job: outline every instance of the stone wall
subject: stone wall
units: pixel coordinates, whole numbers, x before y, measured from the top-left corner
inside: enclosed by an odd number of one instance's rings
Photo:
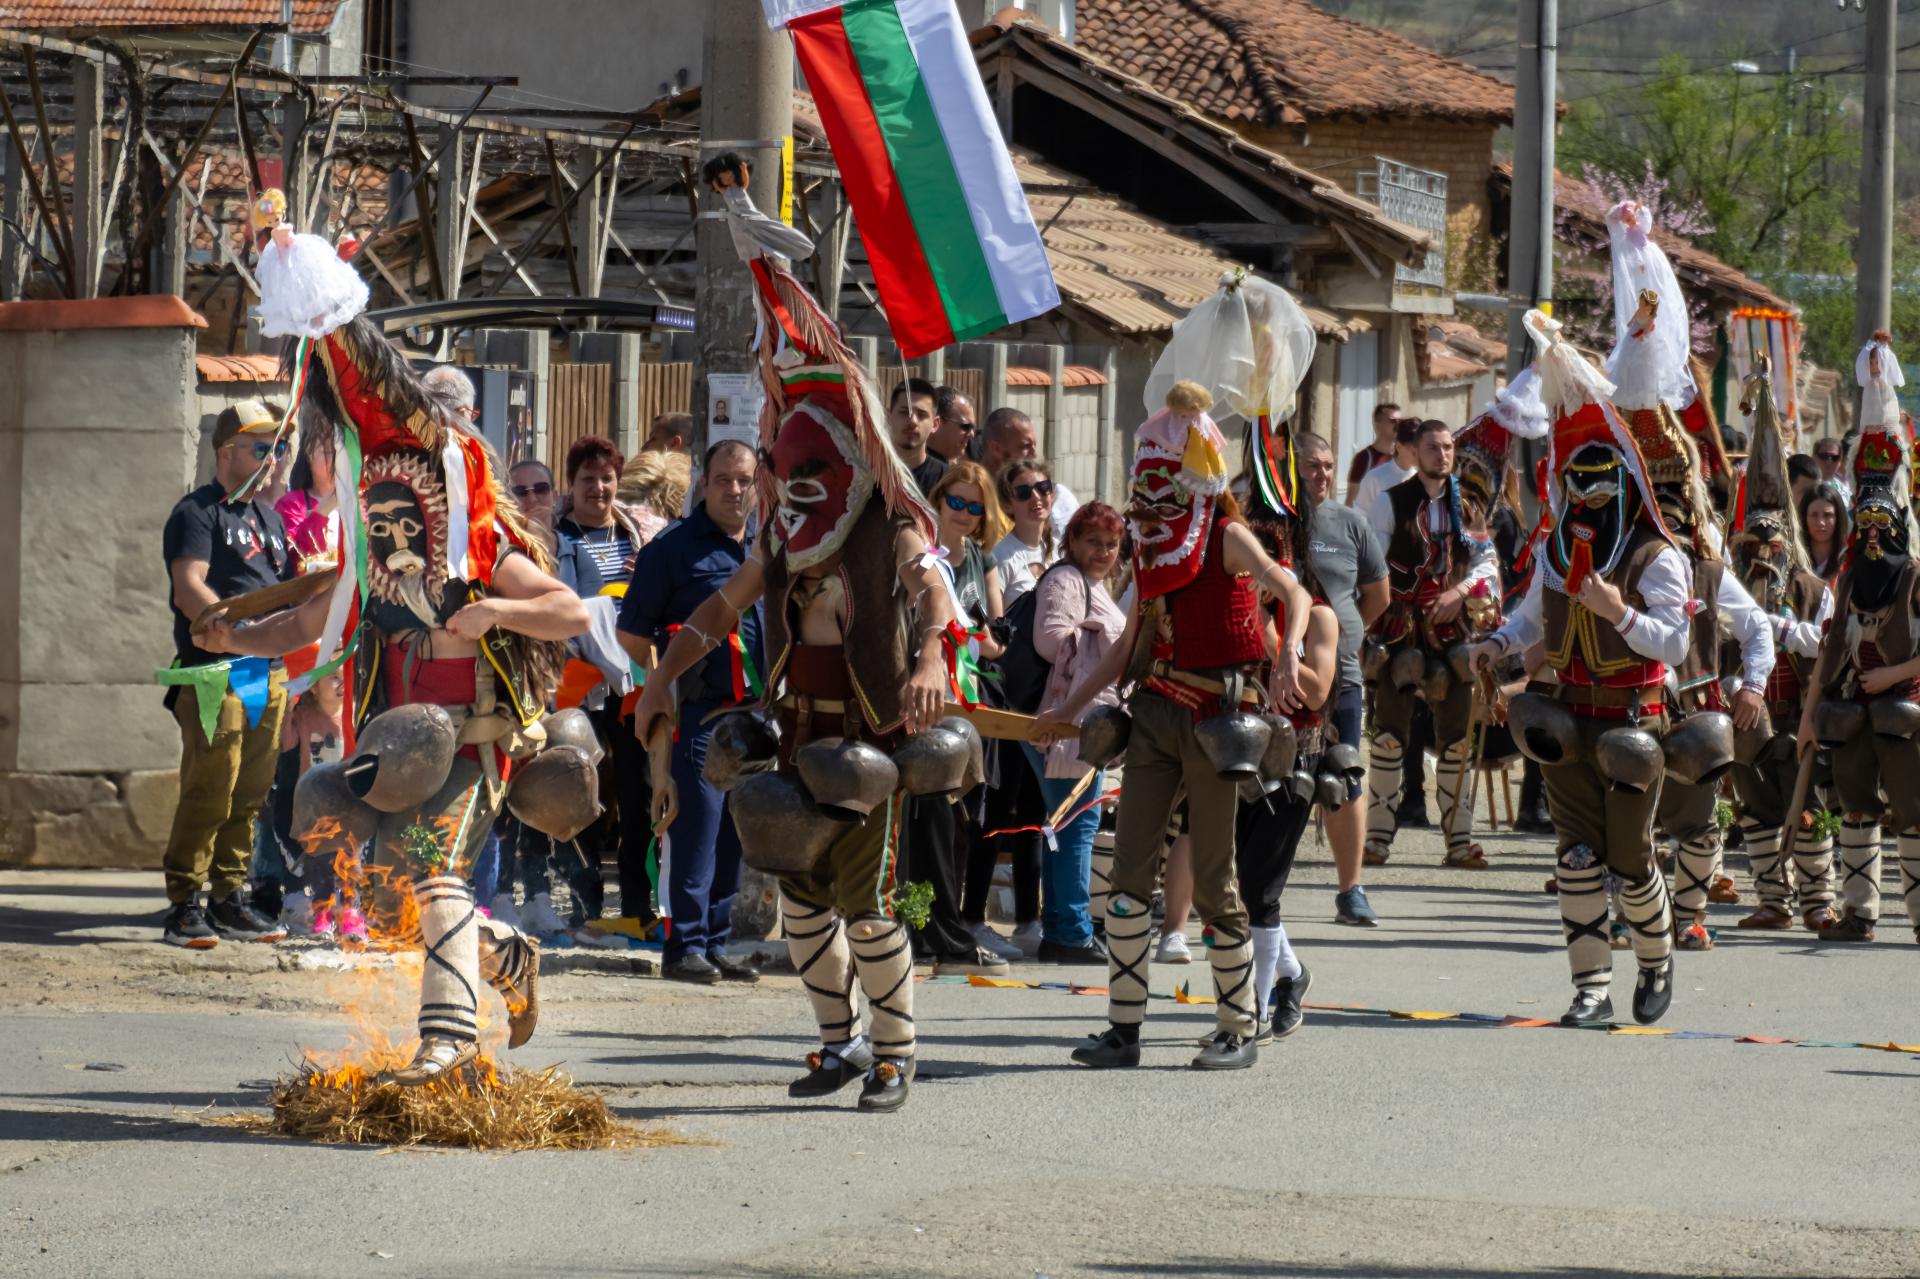
[[[0,865],[157,866],[177,792],[178,734],[152,673],[171,659],[170,618],[159,536],[171,507],[193,483],[200,412],[193,359],[195,330],[205,323],[175,297],[0,305]]]

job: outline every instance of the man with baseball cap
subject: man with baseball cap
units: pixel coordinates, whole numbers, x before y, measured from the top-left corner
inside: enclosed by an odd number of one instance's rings
[[[285,936],[284,929],[254,911],[246,893],[254,818],[269,791],[278,757],[285,698],[283,669],[277,659],[260,671],[236,668],[227,682],[204,679],[170,683],[166,699],[182,733],[181,794],[163,861],[170,907],[162,931],[166,943],[197,949],[211,948],[220,937],[267,942]],[[252,478],[292,444],[276,438],[282,415],[276,407],[256,401],[242,401],[219,413],[213,433],[214,477],[177,503],[163,529],[163,557],[168,569],[177,669],[213,666],[228,660],[196,646],[192,622],[214,603],[281,582],[294,572],[282,521]],[[207,906],[199,904],[203,884],[212,888]],[[200,705],[218,698],[217,708]]]

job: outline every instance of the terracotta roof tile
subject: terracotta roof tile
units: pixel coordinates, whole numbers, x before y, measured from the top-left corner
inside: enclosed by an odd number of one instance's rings
[[[1089,190],[1071,174],[1048,165],[1022,149],[1012,149],[1016,172],[1027,192],[1030,208],[1043,234],[1057,286],[1065,304],[1089,315],[1096,323],[1121,334],[1165,333],[1188,311],[1213,294],[1223,273],[1238,264],[1208,245],[1154,219],[1112,196]],[[1343,339],[1351,329],[1326,311],[1307,308],[1318,332]]]
[[[0,26],[38,30],[65,30],[126,27],[209,26],[248,27],[281,22],[280,0],[0,0]],[[317,33],[329,29],[342,0],[294,0],[294,29],[302,33]]]
[[[280,361],[277,356],[261,354],[221,355],[196,355],[196,372],[201,381],[212,383],[234,383],[239,382],[284,384],[286,380],[280,372]]]
[[[0,332],[19,332],[144,329],[149,328],[207,328],[206,320],[175,295],[143,295],[139,296],[75,300],[26,301],[0,304]]]
[[[1796,310],[1793,304],[1748,275],[1680,236],[1658,229],[1654,234],[1664,247],[1683,285],[1692,288],[1703,287],[1745,303],[1781,310]],[[1605,222],[1606,202],[1592,186],[1555,171],[1555,203],[1560,216],[1557,238],[1566,238],[1569,231],[1577,231],[1581,239],[1589,240],[1602,257],[1606,256],[1609,237]],[[1512,164],[1503,162],[1493,168],[1495,200],[1511,200]]]
[[[1513,88],[1389,31],[1330,14],[1308,0],[1076,0],[1075,43],[1171,95],[1223,119],[1273,125],[1305,123],[1316,119],[1418,116],[1507,122],[1513,115]]]

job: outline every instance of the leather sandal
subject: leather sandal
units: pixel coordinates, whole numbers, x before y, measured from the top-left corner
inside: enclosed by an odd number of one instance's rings
[[[461,1042],[437,1036],[423,1037],[413,1060],[408,1066],[382,1074],[378,1081],[398,1084],[404,1087],[415,1087],[431,1083],[472,1063],[478,1057],[478,1044],[472,1041]]]
[[[1758,910],[1738,921],[1738,927],[1746,929],[1779,931],[1791,928],[1793,921],[1789,913],[1775,905],[1763,904]],[[1816,927],[1809,921],[1808,928]]]
[[[1466,845],[1456,850],[1449,851],[1443,859],[1442,867],[1476,870],[1490,869],[1483,847],[1476,843]]]
[[[1817,933],[1837,925],[1841,918],[1838,912],[1830,905],[1823,905],[1809,909],[1802,918],[1803,926],[1808,930]],[[1778,927],[1785,928],[1790,926],[1790,921],[1781,923]]]
[[[1714,903],[1723,904],[1738,904],[1741,899],[1733,881],[1730,877],[1718,876],[1712,882],[1709,889],[1709,900]]]
[[[1363,847],[1363,864],[1370,866],[1380,866],[1388,863],[1390,856],[1390,847],[1368,840]]]
[[[1875,938],[1874,921],[1865,920],[1849,911],[1842,915],[1836,923],[1820,930],[1819,936],[1822,941],[1845,942],[1872,942]]]

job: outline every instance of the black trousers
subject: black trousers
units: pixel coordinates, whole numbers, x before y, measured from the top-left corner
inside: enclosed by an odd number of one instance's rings
[[[1037,831],[1033,831],[984,839],[978,831],[968,848],[963,918],[970,923],[983,922],[995,867],[1002,852],[1010,856],[1017,923],[1040,919],[1040,887],[1044,837]],[[1015,758],[1000,770],[1000,784],[987,791],[984,831],[1042,824],[1048,816],[1036,776],[1024,759]]]
[[[606,781],[616,819],[612,829],[602,836],[600,847],[611,841],[616,849],[621,916],[653,919],[652,888],[645,869],[650,838],[650,788],[646,750],[634,736],[631,719],[620,719],[618,702],[612,700],[594,717],[595,725],[609,745],[611,769]]]
[[[1434,745],[1433,721],[1430,709],[1424,700],[1415,698],[1409,724],[1403,763],[1403,785],[1401,803],[1407,807],[1425,808],[1426,778],[1425,752]]]
[[[905,880],[930,883],[934,895],[926,925],[912,931],[915,953],[937,958],[970,955],[976,946],[961,916],[962,889],[960,856],[956,844],[959,815],[955,807],[940,795],[908,798],[904,838]]]
[[[1280,900],[1290,876],[1311,810],[1310,804],[1282,800],[1278,794],[1263,800],[1240,800],[1237,822],[1235,858],[1239,887],[1251,927],[1271,927],[1281,923]]]

